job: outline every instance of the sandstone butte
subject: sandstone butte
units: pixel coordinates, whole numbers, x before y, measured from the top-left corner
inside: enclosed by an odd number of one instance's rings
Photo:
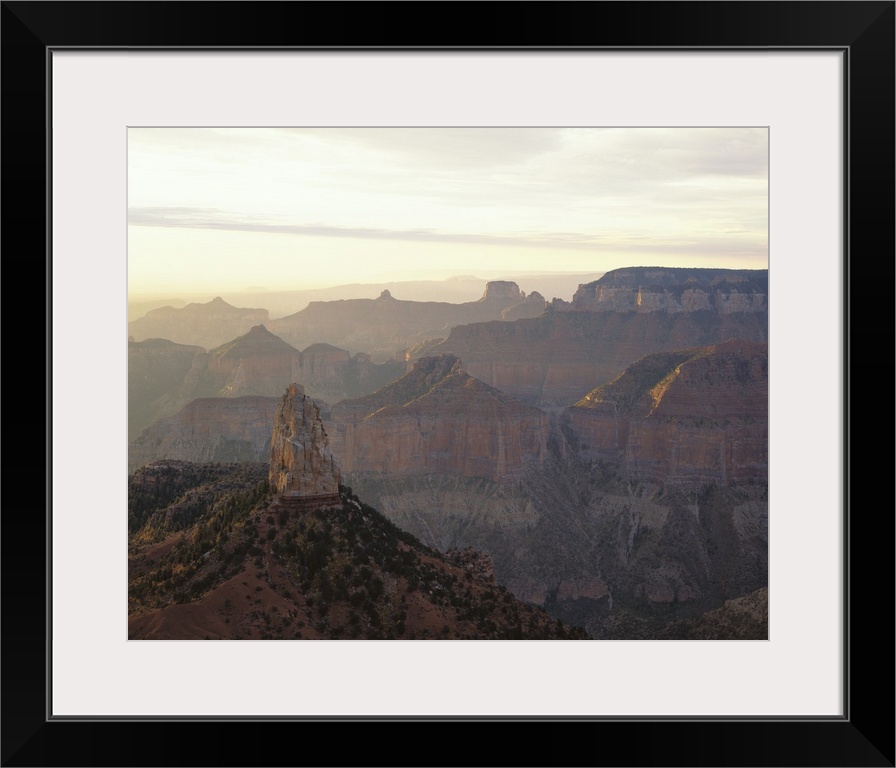
[[[551,426],[549,414],[528,406],[470,376],[453,354],[419,359],[405,376],[367,397],[343,401],[332,407],[328,423],[333,449],[344,472],[372,472],[397,477],[428,473],[442,473],[484,478],[497,481],[520,475],[531,464],[541,464],[547,456]]]
[[[537,316],[543,312],[546,304],[544,298],[535,292],[527,298],[515,282],[505,281],[488,282],[482,298],[476,301],[456,304],[445,302],[425,302],[396,299],[385,289],[377,299],[357,299],[312,302],[304,309],[292,315],[271,321],[270,329],[294,345],[300,346],[313,342],[327,342],[350,350],[370,353],[375,358],[388,358],[403,354],[407,348],[432,337],[443,337],[455,325],[501,319],[506,312],[512,318]]]
[[[554,298],[542,315],[508,322],[471,323],[453,328],[445,339],[424,342],[408,350],[408,360],[444,352],[460,357],[472,377],[539,407],[563,407],[575,403],[595,387],[613,380],[626,366],[647,354],[720,343],[734,337],[762,343],[768,339],[767,270],[674,269],[670,268],[628,268],[609,272],[596,281],[580,286],[571,303]]]
[[[312,399],[306,396],[298,384],[290,384],[282,398],[276,413],[270,444],[269,482],[280,504],[307,509],[319,507],[341,505],[340,489],[341,475],[335,458],[329,447],[327,435],[317,406]]]
[[[767,345],[732,339],[724,344],[650,355],[634,363],[616,380],[597,388],[564,412],[564,427],[580,457],[610,461],[635,480],[665,482],[712,482],[720,485],[768,481],[768,398]]]
[[[206,303],[192,303],[180,308],[169,306],[155,309],[128,324],[128,334],[138,341],[153,338],[164,338],[183,344],[197,345],[209,349],[224,343],[248,331],[254,326],[268,322],[270,313],[264,308],[238,308],[218,297]]]

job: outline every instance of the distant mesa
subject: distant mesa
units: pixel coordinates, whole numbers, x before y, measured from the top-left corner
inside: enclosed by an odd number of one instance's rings
[[[609,271],[598,280],[580,286],[570,303],[556,300],[552,303],[552,309],[564,311],[606,311],[663,312],[673,313],[703,311],[712,311],[722,314],[741,312],[767,312],[768,270],[738,270],[686,268],[634,267]]]
[[[271,439],[269,480],[281,503],[306,509],[341,505],[339,490],[341,475],[335,459],[330,449],[318,406],[304,392],[299,384],[290,384],[281,401],[275,417]]]
[[[483,300],[509,300],[515,302],[522,300],[523,296],[517,284],[511,281],[491,281],[487,283],[483,297]]]
[[[326,342],[350,351],[367,353],[376,361],[401,358],[407,348],[433,338],[444,338],[452,327],[463,324],[501,319],[506,310],[514,308],[515,316],[536,316],[545,310],[544,298],[526,299],[518,285],[511,281],[492,281],[487,284],[482,297],[476,301],[461,303],[411,301],[395,298],[387,288],[375,299],[353,299],[311,303],[300,312],[270,321],[268,328],[298,348],[316,342]]]

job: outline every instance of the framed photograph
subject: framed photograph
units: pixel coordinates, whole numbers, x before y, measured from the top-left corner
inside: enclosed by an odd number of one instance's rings
[[[486,760],[544,764],[572,763],[634,765],[894,765],[893,659],[872,650],[873,637],[892,626],[893,520],[856,494],[890,477],[870,450],[854,461],[851,425],[881,422],[852,391],[855,330],[892,321],[894,90],[894,2],[764,3],[385,4],[354,4],[344,28],[345,5],[293,3],[4,3],[3,8],[4,189],[7,254],[46,230],[46,514],[21,515],[7,506],[3,765],[260,764],[252,739],[234,745],[243,730],[277,722],[533,722],[570,727],[526,747],[496,749]],[[758,133],[767,145],[768,357],[768,634],[765,640],[538,642],[137,642],[127,632],[125,445],[130,442],[126,295],[140,273],[171,274],[180,265],[162,262],[164,247],[129,264],[128,216],[156,226],[152,236],[229,227],[279,237],[272,219],[223,223],[218,202],[202,208],[181,194],[169,207],[137,184],[147,168],[189,186],[192,161],[214,155],[211,128],[217,140],[228,131],[248,131],[219,152],[214,172],[221,186],[239,181],[228,167],[236,150],[258,159],[262,179],[277,176],[256,151],[263,131],[315,129],[321,166],[333,131],[376,131],[394,144],[405,130],[530,131],[533,142],[556,130],[736,131],[739,146]],[[372,40],[370,28],[387,29],[409,11],[446,18],[428,41]],[[682,187],[679,208],[667,209],[685,228],[697,226],[684,209],[702,206],[707,219],[723,194],[692,196]],[[376,757],[349,742],[336,764],[404,763],[386,748]],[[412,763],[469,761],[461,744],[448,744],[436,756],[412,755]],[[190,745],[174,758],[165,744],[191,724]],[[390,225],[374,211],[358,225],[382,233]],[[133,735],[131,748],[108,736],[116,723]],[[229,256],[223,252],[200,269],[224,272]],[[512,151],[512,141],[489,137],[487,151]],[[329,238],[326,221],[311,222],[311,235]],[[359,188],[364,169],[346,163]],[[197,247],[218,248],[220,242],[196,237]],[[409,238],[386,238],[396,252]]]

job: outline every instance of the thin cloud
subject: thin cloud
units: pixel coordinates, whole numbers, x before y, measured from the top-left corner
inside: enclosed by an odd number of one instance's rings
[[[658,253],[745,254],[760,254],[768,250],[765,242],[731,242],[717,238],[668,237],[660,239],[633,232],[617,232],[598,234],[567,232],[526,233],[517,235],[500,235],[440,232],[432,229],[392,229],[338,226],[319,224],[275,224],[257,217],[236,217],[221,209],[186,207],[143,207],[129,209],[128,223],[135,226],[215,230],[301,236],[348,238],[374,240],[397,240],[415,242],[468,244],[534,248],[557,248],[592,251],[600,249],[649,251]]]

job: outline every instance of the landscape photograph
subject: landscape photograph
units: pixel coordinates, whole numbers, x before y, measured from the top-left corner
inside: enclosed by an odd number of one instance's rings
[[[768,129],[755,127],[381,128],[248,128],[128,128],[127,633],[130,640],[679,640],[768,640],[769,390]]]

